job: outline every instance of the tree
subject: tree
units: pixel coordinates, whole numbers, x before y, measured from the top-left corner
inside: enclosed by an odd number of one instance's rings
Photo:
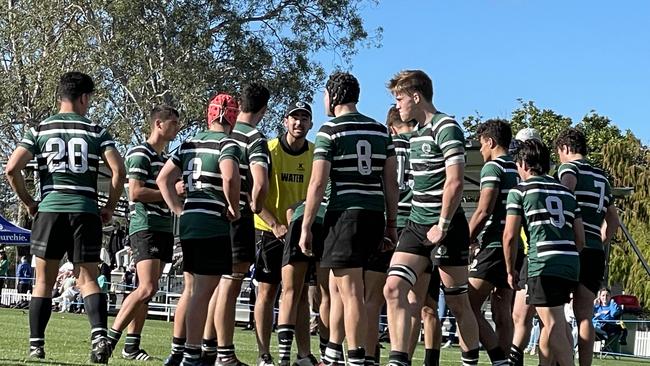
[[[152,105],[163,102],[174,104],[181,110],[188,125],[194,126],[204,119],[206,103],[210,95],[219,91],[236,93],[242,83],[255,80],[265,83],[272,92],[274,110],[281,110],[280,106],[295,98],[309,99],[325,78],[323,68],[314,58],[315,52],[330,51],[339,55],[342,64],[347,63],[360,45],[377,45],[381,35],[381,28],[371,34],[365,29],[359,10],[368,0],[234,0],[217,2],[204,0],[147,0],[135,2],[123,0],[60,0],[54,1],[10,0],[0,4],[0,13],[8,15],[0,18],[0,44],[4,71],[0,76],[0,120],[2,133],[8,138],[0,143],[0,154],[6,157],[23,131],[24,125],[33,125],[52,112],[56,106],[55,87],[59,74],[72,69],[85,71],[93,76],[98,84],[95,107],[90,116],[110,128],[124,146],[142,140],[148,126],[143,123]],[[264,127],[270,131],[278,128],[279,120],[268,118]]]
[[[360,46],[377,46],[381,38],[381,28],[367,31],[359,12],[361,7],[376,0],[230,0],[220,1],[198,0],[54,0],[50,1],[9,0],[0,2],[0,132],[0,159],[6,159],[27,127],[36,124],[56,110],[56,86],[61,73],[78,69],[93,76],[97,89],[90,118],[110,129],[121,148],[143,140],[148,128],[146,117],[152,105],[165,102],[178,107],[187,126],[181,133],[181,138],[193,133],[204,121],[207,101],[214,92],[237,93],[241,85],[254,80],[265,84],[272,92],[271,112],[261,127],[269,133],[281,129],[279,112],[288,101],[297,98],[308,100],[324,80],[324,69],[314,58],[317,52],[331,52],[338,55],[343,67]]]

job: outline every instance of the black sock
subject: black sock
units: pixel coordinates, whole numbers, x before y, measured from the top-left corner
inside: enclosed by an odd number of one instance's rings
[[[319,345],[320,351],[320,356],[322,360],[325,356],[325,352],[328,344],[328,338],[325,338],[321,336],[319,336],[320,341]]]
[[[505,354],[501,348],[500,347],[496,347],[496,348],[487,351],[488,355],[493,366],[501,366],[506,365],[508,364],[508,360]]]
[[[523,352],[520,348],[513,344],[511,347],[509,356],[509,360],[512,365],[517,366],[523,366]]]
[[[323,362],[325,365],[329,365],[333,364],[337,361],[343,359],[343,348],[342,344],[337,344],[330,342],[328,342],[324,357],[323,358]]]
[[[183,356],[184,360],[199,360],[201,355],[201,346],[199,345],[195,345],[185,343]]]
[[[363,348],[358,348],[356,349],[348,350],[347,354],[348,356],[348,364],[354,366],[364,366],[365,358],[365,349]]]
[[[440,358],[440,350],[438,349],[425,349],[425,353],[424,366],[439,366]]]
[[[278,334],[279,356],[279,362],[281,363],[285,362],[290,363],[291,350],[295,332],[295,325],[284,324],[282,325],[278,325],[277,334]]]
[[[30,302],[29,313],[30,335],[30,347],[40,347],[44,346],[45,336],[45,331],[51,315],[52,303],[52,298],[32,297]]]
[[[109,328],[107,332],[107,336],[112,348],[115,349],[115,348],[119,341],[122,335],[122,331],[118,331],[112,328]]]
[[[107,299],[105,294],[99,293],[94,293],[83,298],[84,305],[91,327],[91,342],[107,336]]]
[[[128,353],[132,353],[137,352],[140,348],[141,335],[139,334],[127,334],[125,340],[124,351]]]
[[[203,338],[201,347],[203,354],[207,356],[212,357],[217,355],[217,338],[212,338],[210,339],[204,339]]]
[[[461,352],[462,365],[465,366],[469,366],[478,365],[479,357],[479,348],[475,348],[477,349],[470,350],[466,352],[462,351]]]
[[[228,361],[234,358],[235,356],[235,346],[233,345],[228,345],[230,346],[218,347],[218,359],[221,361]]]
[[[171,354],[174,355],[182,355],[184,351],[185,346],[186,338],[182,338],[174,337],[172,339],[171,350]]]
[[[381,349],[380,344],[378,341],[375,348],[374,359],[374,366],[378,366],[380,365],[381,357]]]
[[[409,357],[408,353],[404,352],[395,351],[391,351],[389,354],[389,365],[398,366],[409,366],[410,364]]]

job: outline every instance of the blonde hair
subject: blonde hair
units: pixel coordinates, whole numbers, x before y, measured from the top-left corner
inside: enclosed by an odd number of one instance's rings
[[[428,102],[432,102],[433,96],[433,86],[430,77],[424,72],[420,70],[403,70],[397,74],[388,82],[387,87],[393,94],[404,93],[411,95],[417,92]]]

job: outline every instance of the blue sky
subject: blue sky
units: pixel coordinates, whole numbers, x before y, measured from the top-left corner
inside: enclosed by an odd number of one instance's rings
[[[434,103],[441,111],[461,117],[478,113],[485,117],[509,117],[511,111],[518,106],[517,99],[534,100],[539,107],[552,109],[578,122],[591,109],[609,117],[621,130],[630,129],[646,144],[650,143],[649,111],[650,99],[650,1],[575,1],[473,0],[455,1],[382,1],[378,6],[365,8],[362,13],[369,29],[384,27],[382,48],[361,49],[352,61],[351,70],[361,83],[361,100],[358,109],[382,122],[392,99],[384,84],[395,73],[404,68],[418,68],[427,72],[434,80]],[[312,137],[325,119],[321,91],[314,96],[314,129],[309,133]],[[322,54],[318,57],[329,72],[342,61],[333,54]]]

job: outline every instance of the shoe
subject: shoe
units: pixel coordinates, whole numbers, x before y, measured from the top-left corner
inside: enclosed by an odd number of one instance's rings
[[[207,354],[206,352],[202,352],[200,360],[201,359],[205,364],[214,365],[217,359],[217,353],[211,354]]]
[[[523,352],[524,353],[529,353],[532,349],[533,348],[529,346],[525,348]]]
[[[271,355],[267,353],[265,353],[260,356],[257,361],[257,366],[275,366],[273,359]]]
[[[535,356],[536,354],[536,347],[535,347],[531,348],[531,349],[529,353],[531,356]]]
[[[227,359],[220,359],[219,357],[214,365],[217,366],[248,366],[248,365],[242,362],[235,356],[234,356]]]
[[[201,359],[187,359],[183,358],[179,366],[213,366],[213,364],[210,364],[206,363]]]
[[[170,354],[165,360],[163,364],[163,366],[180,366],[181,362],[182,362],[183,356],[182,354]]]
[[[99,340],[94,343],[90,356],[90,361],[93,363],[107,364],[112,352],[111,347],[109,340],[105,337],[101,337]]]
[[[138,349],[137,351],[130,353],[126,352],[126,350],[122,350],[122,357],[125,359],[143,361],[147,361],[151,359],[151,356],[148,355],[147,352],[141,349]]]
[[[292,365],[293,366],[314,366],[319,365],[319,363],[315,356],[312,354],[310,354],[302,358],[298,358]]]
[[[30,347],[30,351],[29,356],[31,358],[43,359],[45,358],[45,354],[44,347],[42,346],[39,346],[35,347]]]
[[[449,348],[453,345],[452,344],[451,340],[449,340],[440,348]]]

